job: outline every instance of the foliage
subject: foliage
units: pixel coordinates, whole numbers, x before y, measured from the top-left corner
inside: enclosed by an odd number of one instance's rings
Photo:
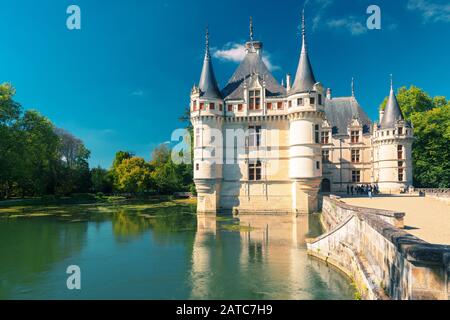
[[[116,182],[115,187],[119,192],[134,193],[143,193],[147,191],[151,188],[152,184],[152,178],[151,173],[150,166],[143,158],[135,157],[130,158],[126,158],[115,168],[116,174]]]
[[[75,192],[88,192],[90,184],[90,174],[87,160],[90,154],[81,141],[62,129],[58,129],[46,118],[35,111],[31,110],[23,112],[21,106],[13,100],[15,89],[10,84],[2,84],[0,90],[0,198],[49,195],[60,194],[69,194]]]
[[[413,125],[415,140],[413,146],[413,175],[414,185],[418,187],[443,188],[450,188],[450,143],[450,101],[447,101],[445,97],[437,96],[433,98],[421,89],[413,86],[408,89],[404,86],[398,90],[397,99],[404,115]],[[383,102],[380,107],[384,109],[387,99],[387,97]]]

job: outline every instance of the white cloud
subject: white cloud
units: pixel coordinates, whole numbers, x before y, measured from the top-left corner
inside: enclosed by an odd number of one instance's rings
[[[226,61],[239,62],[243,60],[245,56],[245,49],[244,45],[236,43],[231,43],[231,42],[226,44],[223,48],[224,49],[216,50],[213,49],[213,56],[221,60]]]
[[[221,49],[217,49],[213,48],[213,56],[218,59],[224,61],[229,61],[237,63],[241,62],[245,57],[245,46],[241,44],[237,43],[229,42]],[[272,62],[271,55],[263,50],[263,60],[267,67],[271,71],[280,69],[280,67],[276,65]]]
[[[419,11],[421,14],[425,22],[450,22],[450,4],[442,4],[434,3],[430,1],[426,0],[409,0],[407,5],[407,9],[413,11]]]
[[[351,16],[347,18],[335,19],[328,21],[327,25],[332,28],[340,28],[348,30],[353,35],[359,35],[363,34],[367,32],[367,29],[365,25],[355,17]]]

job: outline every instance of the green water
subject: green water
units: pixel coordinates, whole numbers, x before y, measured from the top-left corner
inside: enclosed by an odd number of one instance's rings
[[[43,217],[22,217],[9,214],[9,218],[0,215],[0,299],[353,299],[353,291],[349,280],[335,270],[307,256],[305,248],[305,236],[312,237],[320,233],[317,216],[290,217],[258,216],[243,216],[239,218],[228,218],[196,217],[194,205],[180,205],[165,207],[145,207],[134,205],[92,209],[82,206],[71,206],[69,214],[57,207],[43,208],[34,212],[50,212],[58,215]],[[71,265],[78,265],[81,269],[81,290],[68,290],[66,268]]]

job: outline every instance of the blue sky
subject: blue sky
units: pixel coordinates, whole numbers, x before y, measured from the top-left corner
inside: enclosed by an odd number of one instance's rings
[[[209,25],[214,56],[214,66],[219,83],[223,86],[236,68],[240,45],[247,40],[249,15],[253,16],[256,39],[263,41],[265,53],[276,78],[280,80],[288,73],[295,74],[300,46],[300,13],[305,1],[248,1],[114,0],[109,1],[93,0],[18,0],[12,1],[0,0],[2,9],[0,13],[1,40],[0,45],[0,82],[11,82],[17,89],[16,99],[27,109],[36,109],[49,118],[58,126],[67,129],[83,140],[92,153],[90,164],[109,167],[117,150],[129,150],[147,159],[155,146],[170,139],[172,131],[180,125],[178,118],[188,104],[190,89],[199,79],[203,55],[205,26]],[[388,93],[389,74],[393,72],[395,87],[414,84],[434,95],[450,96],[450,5],[444,0],[398,0],[394,1],[336,0],[308,0],[306,4],[307,28],[310,57],[317,80],[332,88],[334,96],[350,96],[350,79],[355,76],[356,96],[371,118],[376,118],[378,105]],[[66,9],[71,3],[81,7],[82,30],[69,31],[66,27]],[[380,5],[382,21],[381,30],[369,30],[365,27],[367,18],[366,9],[371,4]]]

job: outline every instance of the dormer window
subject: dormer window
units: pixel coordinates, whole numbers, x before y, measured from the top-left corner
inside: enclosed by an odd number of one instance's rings
[[[233,105],[232,104],[228,104],[227,109],[228,107],[227,111],[228,109],[228,112],[233,112]]]
[[[277,104],[277,108],[278,110],[282,110],[283,108],[283,102],[278,102]]]
[[[403,133],[403,129],[404,128],[400,127],[398,129],[398,135],[402,135]]]
[[[322,131],[321,136],[321,143],[324,144],[328,144],[329,142],[329,132],[327,131]]]
[[[272,110],[272,103],[268,102],[267,104],[267,108],[268,110]]]
[[[243,111],[243,104],[238,104],[238,111]]]
[[[203,102],[200,102],[200,110],[205,110],[205,106]]]
[[[315,105],[315,98],[314,97],[310,97],[310,105]]]
[[[214,110],[215,108],[215,104],[214,103],[210,103],[209,106],[210,110]]]
[[[359,141],[359,131],[351,131],[351,143],[358,143]]]
[[[304,102],[303,103],[303,98],[298,98],[297,101],[297,106],[303,106]]]
[[[249,109],[252,110],[258,110],[260,109],[261,95],[261,91],[259,90],[250,90],[249,93]]]

